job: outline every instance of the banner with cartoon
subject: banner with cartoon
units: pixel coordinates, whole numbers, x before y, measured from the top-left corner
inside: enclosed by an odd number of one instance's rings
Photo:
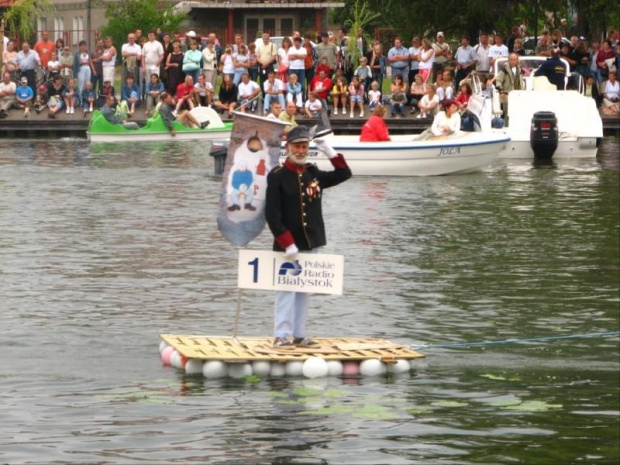
[[[244,246],[261,233],[266,223],[264,212],[266,196],[267,176],[271,169],[277,165],[280,151],[281,138],[286,124],[279,121],[239,113],[236,114],[222,180],[222,190],[217,221],[219,229],[226,239],[237,247]]]

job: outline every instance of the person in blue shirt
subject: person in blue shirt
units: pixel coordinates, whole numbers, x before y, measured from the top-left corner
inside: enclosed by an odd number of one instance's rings
[[[20,86],[17,87],[15,94],[15,105],[19,108],[24,108],[24,117],[29,117],[31,108],[33,104],[34,100],[34,93],[32,89],[28,84],[28,79],[24,77],[20,79]]]
[[[396,37],[394,41],[394,46],[389,51],[387,60],[392,69],[392,80],[397,75],[403,76],[403,81],[408,83],[409,54],[408,48],[403,47],[401,37]]]
[[[160,81],[159,77],[156,73],[152,73],[150,77],[150,81],[147,83],[145,91],[146,91],[146,107],[145,114],[148,116],[152,110],[157,104],[159,98],[161,94],[164,90],[164,84]]]
[[[140,102],[140,95],[141,93],[139,88],[135,81],[133,74],[128,74],[126,77],[126,83],[122,86],[121,93],[121,105],[123,106],[123,110],[126,110],[128,116],[132,116],[134,114],[136,106],[138,106]]]
[[[560,48],[554,48],[551,57],[546,60],[538,69],[535,73],[535,76],[546,76],[550,83],[556,85],[557,90],[565,90],[565,85],[566,65],[559,59],[560,52]]]

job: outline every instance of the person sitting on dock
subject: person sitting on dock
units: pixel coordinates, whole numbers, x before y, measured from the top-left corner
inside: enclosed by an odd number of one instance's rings
[[[156,106],[158,101],[161,94],[164,90],[164,85],[161,81],[158,74],[152,73],[148,82],[145,89],[146,95],[145,94],[146,104],[145,115],[149,116],[151,112]]]
[[[96,106],[101,109],[105,103],[108,96],[114,97],[114,107],[116,106],[115,89],[110,80],[104,80],[103,85],[101,88],[99,95],[96,102]]]
[[[604,83],[603,88],[603,97],[604,113],[612,115],[616,115],[619,113],[620,97],[620,85],[616,77],[616,72],[610,71],[608,75],[608,80]]]
[[[62,110],[63,106],[63,95],[66,87],[63,83],[63,78],[59,74],[53,78],[52,82],[48,83],[46,90],[48,99],[49,99],[47,103],[48,109],[48,117],[52,119],[56,117],[56,114]]]
[[[33,107],[34,101],[34,94],[32,90],[28,85],[28,82],[26,78],[21,78],[20,82],[20,86],[17,87],[15,94],[15,102],[14,106],[18,108],[24,108],[24,117],[29,117],[31,108]]]
[[[125,81],[126,81],[121,90],[121,103],[126,109],[128,116],[132,116],[134,114],[136,106],[139,105],[141,92],[139,86],[135,83],[135,79],[133,74],[127,74]]]
[[[11,81],[11,76],[9,72],[5,72],[3,75],[3,80],[0,84],[0,118],[6,118],[8,115],[8,110],[14,105],[16,92],[16,87],[15,83]],[[27,78],[21,78],[26,81],[26,85],[28,82]]]
[[[170,135],[174,137],[177,134],[172,125],[172,121],[178,121],[186,127],[197,127],[204,128],[210,123],[206,121],[201,125],[193,116],[190,112],[186,110],[179,112],[175,116],[173,111],[175,107],[174,97],[166,91],[161,94],[161,99],[162,103],[159,109],[159,113],[165,125],[170,132]]]
[[[83,110],[83,114],[85,117],[88,113],[92,113],[94,109],[95,98],[95,94],[92,81],[86,81],[80,97],[81,102]]]
[[[213,98],[214,90],[213,86],[210,81],[207,81],[203,73],[198,76],[198,82],[194,86],[193,96],[194,100],[195,106],[200,106],[211,107]],[[163,84],[162,86],[162,92],[163,90]]]
[[[245,113],[248,108],[253,112],[255,112],[257,105],[256,97],[260,94],[260,86],[255,82],[250,79],[249,73],[242,73],[241,80],[238,86],[238,95],[239,111]]]
[[[308,118],[317,118],[319,114],[322,110],[323,106],[320,100],[316,96],[315,92],[309,92],[307,101],[306,101],[304,106],[305,116]]]
[[[177,102],[175,111],[178,112],[182,110],[192,110],[194,107],[193,93],[194,91],[194,81],[192,76],[189,73],[185,78],[184,82],[177,86],[176,95]]]
[[[416,117],[417,119],[424,118],[431,116],[435,116],[439,110],[439,97],[435,94],[435,85],[427,85],[427,94],[423,96],[418,105],[420,112]],[[451,100],[444,100],[444,104],[449,101]]]
[[[68,114],[74,114],[75,108],[78,101],[78,93],[75,84],[75,78],[68,78],[67,85],[62,95],[63,100],[65,104],[66,112]]]
[[[326,237],[321,205],[322,193],[325,189],[335,186],[349,179],[352,174],[343,156],[339,154],[323,139],[314,140],[315,144],[330,160],[334,168],[331,172],[319,170],[314,164],[306,163],[311,137],[308,128],[304,126],[297,126],[287,133],[286,151],[287,157],[283,165],[276,167],[268,174],[267,181],[265,217],[274,238],[273,251],[283,251],[286,258],[294,257],[299,251],[312,252],[326,245]],[[305,325],[309,299],[309,293],[277,291],[275,301],[274,346],[287,348],[294,345],[303,347],[316,346],[317,342],[307,337]]]
[[[385,106],[379,105],[374,108],[373,114],[366,122],[363,126],[361,131],[360,142],[382,142],[391,140],[389,134],[384,118],[386,111]]]

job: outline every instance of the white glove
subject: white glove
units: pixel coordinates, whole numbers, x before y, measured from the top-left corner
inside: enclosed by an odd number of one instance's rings
[[[286,247],[284,255],[287,259],[288,258],[298,253],[299,251],[295,244],[294,243]]]
[[[319,150],[323,152],[327,157],[331,159],[337,156],[337,154],[335,150],[330,146],[326,140],[322,139],[315,139],[314,142]]]

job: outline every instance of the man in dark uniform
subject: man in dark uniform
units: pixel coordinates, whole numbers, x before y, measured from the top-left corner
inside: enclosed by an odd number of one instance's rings
[[[565,90],[565,83],[566,65],[559,59],[560,51],[558,48],[554,48],[551,57],[546,60],[539,68],[536,72],[534,76],[546,76],[551,84],[555,84],[558,90]]]
[[[321,202],[322,190],[339,184],[350,178],[352,174],[343,156],[337,153],[322,139],[315,140],[317,147],[328,156],[335,169],[331,171],[321,171],[315,165],[306,162],[311,137],[307,127],[297,126],[288,132],[286,145],[287,157],[285,163],[270,172],[267,179],[266,206],[265,214],[267,222],[275,239],[273,249],[277,251],[284,251],[286,256],[292,256],[300,251],[311,252],[326,244],[325,230],[322,214]],[[278,291],[276,295],[275,310],[275,347],[296,346],[313,346],[316,342],[306,337],[305,324],[309,297],[307,293]]]

